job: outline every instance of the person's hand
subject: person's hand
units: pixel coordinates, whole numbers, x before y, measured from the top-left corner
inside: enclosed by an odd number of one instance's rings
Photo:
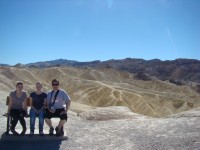
[[[36,110],[34,110],[37,115],[39,114],[39,111],[35,109]]]
[[[28,118],[30,116],[27,114],[23,117]]]
[[[24,115],[23,113],[24,117],[28,118],[29,115],[28,114],[27,110],[23,109],[25,113]]]
[[[10,112],[8,112],[3,115],[7,117],[10,115]]]
[[[39,114],[44,111],[44,108],[41,108],[38,112]]]
[[[53,113],[56,112],[52,110],[48,108],[48,109],[50,113]]]

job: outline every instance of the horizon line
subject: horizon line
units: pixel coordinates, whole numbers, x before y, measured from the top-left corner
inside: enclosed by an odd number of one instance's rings
[[[140,58],[126,57],[127,58],[119,59],[112,59],[102,60],[98,59],[94,60],[82,61],[70,59],[58,58],[51,60],[45,60],[33,62],[25,63],[20,63],[20,62],[13,65],[11,64],[4,63],[0,63],[0,65],[3,65],[14,66],[18,64],[25,65],[37,63],[48,62],[60,60],[72,61],[79,62],[92,62],[97,61],[104,62],[112,60],[119,60],[132,59],[141,60],[148,61],[155,60],[159,60],[165,62],[163,61],[168,61],[183,60],[195,60],[200,61],[199,59],[191,58],[184,58],[168,59],[161,59],[157,58],[149,59]]]

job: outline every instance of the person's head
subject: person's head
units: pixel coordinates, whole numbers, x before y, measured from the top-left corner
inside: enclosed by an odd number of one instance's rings
[[[59,86],[59,80],[58,79],[54,79],[53,78],[52,83],[53,90],[58,90]]]
[[[41,91],[42,87],[42,84],[39,82],[37,82],[36,85],[36,89],[37,91]]]
[[[22,91],[23,87],[23,82],[19,81],[16,83],[16,90],[18,91]]]

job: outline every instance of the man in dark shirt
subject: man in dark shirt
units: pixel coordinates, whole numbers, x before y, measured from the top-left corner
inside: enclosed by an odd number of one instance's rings
[[[30,112],[30,136],[33,136],[34,134],[35,124],[35,120],[38,115],[39,121],[39,133],[42,137],[44,135],[43,131],[44,119],[44,109],[46,105],[46,97],[47,97],[46,93],[42,92],[42,84],[39,82],[37,82],[36,85],[36,91],[31,93],[30,96],[31,99],[30,104],[31,107]]]

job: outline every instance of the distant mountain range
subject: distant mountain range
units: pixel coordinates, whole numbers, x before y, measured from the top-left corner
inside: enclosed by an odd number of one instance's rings
[[[56,60],[42,62],[30,63],[25,65],[26,67],[35,68],[35,67],[37,68],[41,68],[56,67],[63,67],[67,66],[78,67],[96,67],[102,62],[98,60],[96,61],[84,62],[80,62],[72,60],[60,59],[58,59]]]
[[[5,64],[0,64],[0,66],[7,66],[7,67],[11,65]]]
[[[61,59],[49,61],[39,62],[26,64],[24,65],[20,64],[16,64],[15,67],[19,67],[40,68],[59,67],[72,66],[70,67],[91,68],[111,68],[136,74],[139,80],[140,79],[149,80],[151,76],[152,77],[155,77],[161,80],[168,80],[172,83],[179,85],[185,84],[185,82],[193,82],[200,83],[200,60],[190,59],[181,59],[162,61],[158,59],[146,60],[141,59],[125,58],[127,59],[117,60],[112,59],[107,61],[101,61],[99,60],[87,62],[80,62],[72,60]]]

